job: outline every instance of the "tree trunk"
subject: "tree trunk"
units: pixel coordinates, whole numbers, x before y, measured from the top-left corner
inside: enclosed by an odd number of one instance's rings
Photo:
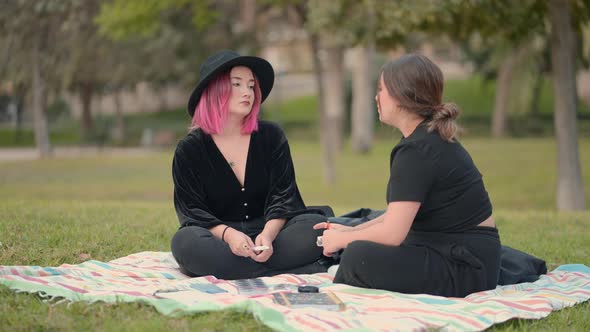
[[[555,128],[557,143],[557,209],[561,211],[585,210],[585,197],[578,150],[576,115],[577,98],[575,68],[575,50],[574,33],[572,27],[570,2],[566,0],[550,0],[549,5],[551,28],[551,51],[554,93],[555,100],[554,109]]]
[[[506,56],[501,64],[498,72],[498,76],[496,84],[496,90],[494,108],[492,118],[491,134],[495,138],[505,137],[507,129],[508,113],[510,94],[510,87],[514,70],[525,49],[522,47],[518,49],[511,49]]]
[[[374,49],[373,45],[355,47],[354,51],[355,65],[353,66],[352,85],[352,114],[351,133],[352,147],[353,151],[360,153],[366,153],[371,149],[373,137],[375,106],[374,108],[373,97],[374,85],[372,81],[372,74],[371,65],[374,54]]]
[[[320,58],[322,74],[322,82],[324,97],[324,101],[322,107],[323,116],[321,116],[320,135],[324,135],[322,142],[325,161],[334,165],[336,157],[342,147],[342,138],[344,115],[344,86],[343,63],[343,49],[339,46],[331,46],[321,49],[322,55]],[[336,182],[335,166],[333,166],[331,174],[325,173],[327,183],[332,184]]]
[[[328,184],[334,184],[336,180],[335,156],[336,152],[334,148],[331,146],[328,134],[328,130],[323,130],[329,126],[329,122],[325,110],[326,103],[323,82],[324,81],[323,74],[322,63],[320,59],[320,53],[319,36],[313,32],[310,36],[310,41],[316,82],[318,93],[318,106],[320,126],[320,142],[322,149],[323,170],[324,174],[324,181]]]
[[[533,121],[540,121],[541,114],[540,111],[540,101],[541,95],[544,79],[544,72],[536,72],[534,77],[533,88],[530,107],[530,116]]]
[[[121,91],[117,90],[118,91],[114,91],[114,99],[115,109],[116,123],[113,134],[113,138],[116,143],[121,144],[125,141],[125,123],[122,110],[120,97]]]
[[[91,105],[94,87],[92,83],[86,82],[81,84],[81,99],[82,103],[81,126],[81,135],[83,140],[85,141],[90,138],[94,126],[91,111]]]
[[[243,43],[241,51],[247,54],[256,54],[259,49],[257,26],[257,20],[264,20],[263,15],[257,14],[258,5],[256,0],[240,0],[239,7],[240,5],[240,14],[238,23],[237,36],[239,36],[242,41],[247,41]]]
[[[345,99],[344,93],[345,89],[344,83],[345,79],[344,74],[343,51],[343,47],[339,46],[327,46],[323,51],[325,56],[321,58],[324,62],[323,67],[324,71],[323,81],[325,97],[325,110],[328,122],[329,135],[336,151],[341,151],[343,144],[344,116],[345,107],[344,103]]]
[[[320,53],[321,53],[319,35],[314,32],[310,32],[310,47],[312,51],[312,57],[314,69],[314,74],[316,81],[318,101],[318,111],[320,126],[320,142],[322,149],[322,160],[324,177],[324,181],[330,185],[336,183],[336,173],[335,160],[336,150],[330,146],[330,142],[327,130],[323,129],[329,127],[329,121],[326,115],[326,96],[323,84],[324,78],[323,68]],[[301,27],[304,27],[307,16],[307,4],[301,2],[292,6]]]
[[[244,32],[255,32],[256,16],[256,4],[257,6],[256,0],[241,0],[239,6],[240,4],[240,13],[239,22],[241,25]]]
[[[35,44],[32,51],[32,83],[33,87],[32,102],[35,140],[38,151],[38,156],[41,158],[49,158],[51,155],[51,148],[49,140],[49,133],[46,115],[47,93],[46,81],[41,67],[40,50],[41,39],[43,35],[35,37]]]
[[[4,77],[5,73],[5,71],[7,71],[9,65],[8,62],[12,53],[12,47],[14,39],[14,38],[9,37],[8,40],[7,45],[5,45],[4,50],[4,54],[2,58],[2,60],[0,60],[0,77]]]

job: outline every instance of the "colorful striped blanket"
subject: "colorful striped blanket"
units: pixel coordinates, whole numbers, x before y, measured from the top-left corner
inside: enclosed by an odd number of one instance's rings
[[[209,277],[189,278],[178,272],[176,263],[169,252],[142,252],[117,259],[107,263],[92,260],[76,265],[65,264],[57,267],[17,266],[0,266],[0,283],[16,291],[36,293],[42,296],[68,301],[141,302],[151,304],[160,312],[166,315],[181,315],[204,311],[231,309],[248,311],[271,328],[288,331],[365,330],[407,330],[442,329],[452,331],[483,330],[491,326],[514,318],[529,319],[540,319],[557,310],[587,301],[590,297],[590,268],[579,264],[563,265],[534,282],[499,287],[494,290],[471,294],[465,298],[449,298],[425,295],[411,295],[386,291],[366,289],[331,283],[332,277],[326,273],[307,275],[286,274],[273,277],[262,278],[269,287],[267,292],[247,295],[240,294],[234,282]],[[273,303],[272,292],[284,292],[303,284],[319,286],[320,291],[330,290],[346,304],[345,311],[331,311],[314,308],[293,309]]]

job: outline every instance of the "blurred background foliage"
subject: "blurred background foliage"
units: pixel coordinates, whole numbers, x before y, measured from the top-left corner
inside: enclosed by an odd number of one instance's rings
[[[444,101],[457,103],[463,110],[459,123],[465,128],[464,137],[556,137],[559,183],[582,183],[577,138],[590,136],[590,3],[585,0],[489,0],[404,0],[400,1],[354,0],[325,1],[310,0],[15,0],[0,2],[0,147],[35,147],[41,159],[51,157],[54,146],[76,146],[170,148],[186,133],[189,122],[184,110],[188,94],[198,79],[199,66],[205,57],[221,49],[233,49],[243,53],[263,56],[273,63],[276,71],[276,83],[270,98],[263,106],[262,117],[281,123],[291,140],[315,141],[321,146],[323,178],[326,183],[336,184],[336,164],[344,146],[349,143],[354,153],[367,154],[381,139],[391,139],[393,131],[377,122],[374,97],[379,68],[387,61],[410,52],[426,54],[443,69],[446,79]],[[566,201],[584,195],[580,187],[562,189],[572,193]]]

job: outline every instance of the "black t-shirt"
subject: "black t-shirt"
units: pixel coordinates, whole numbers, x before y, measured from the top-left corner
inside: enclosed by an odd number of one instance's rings
[[[287,219],[307,211],[296,184],[293,164],[287,139],[279,126],[270,122],[259,121],[259,129],[251,134],[246,166],[244,186],[240,184],[231,168],[215,144],[211,136],[198,129],[192,131],[178,143],[175,153],[172,168],[174,184],[174,202],[177,215],[182,227],[188,224],[208,228],[227,222],[246,222],[262,218],[269,220],[279,218]]]
[[[473,228],[492,215],[492,206],[481,175],[470,156],[459,142],[452,143],[443,140],[436,131],[428,132],[426,124],[422,122],[409,137],[404,138],[392,150],[390,160],[390,177],[388,185],[386,198],[388,203],[396,201],[409,201],[422,202],[413,223],[411,229],[417,231],[450,232],[460,232]]]

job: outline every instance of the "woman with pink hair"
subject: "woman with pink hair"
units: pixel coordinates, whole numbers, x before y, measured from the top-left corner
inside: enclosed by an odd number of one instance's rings
[[[171,243],[172,253],[184,274],[195,276],[211,275],[223,279],[243,279],[287,273],[312,273],[326,271],[318,261],[323,250],[315,245],[315,240],[323,231],[313,229],[314,225],[326,220],[320,211],[306,208],[295,181],[295,174],[287,139],[279,126],[270,122],[258,120],[260,105],[270,93],[274,82],[274,72],[270,63],[260,57],[242,56],[232,51],[221,51],[205,60],[201,67],[199,82],[189,98],[188,112],[192,119],[191,131],[179,142],[175,152],[172,170],[174,185],[174,203],[180,226]]]

